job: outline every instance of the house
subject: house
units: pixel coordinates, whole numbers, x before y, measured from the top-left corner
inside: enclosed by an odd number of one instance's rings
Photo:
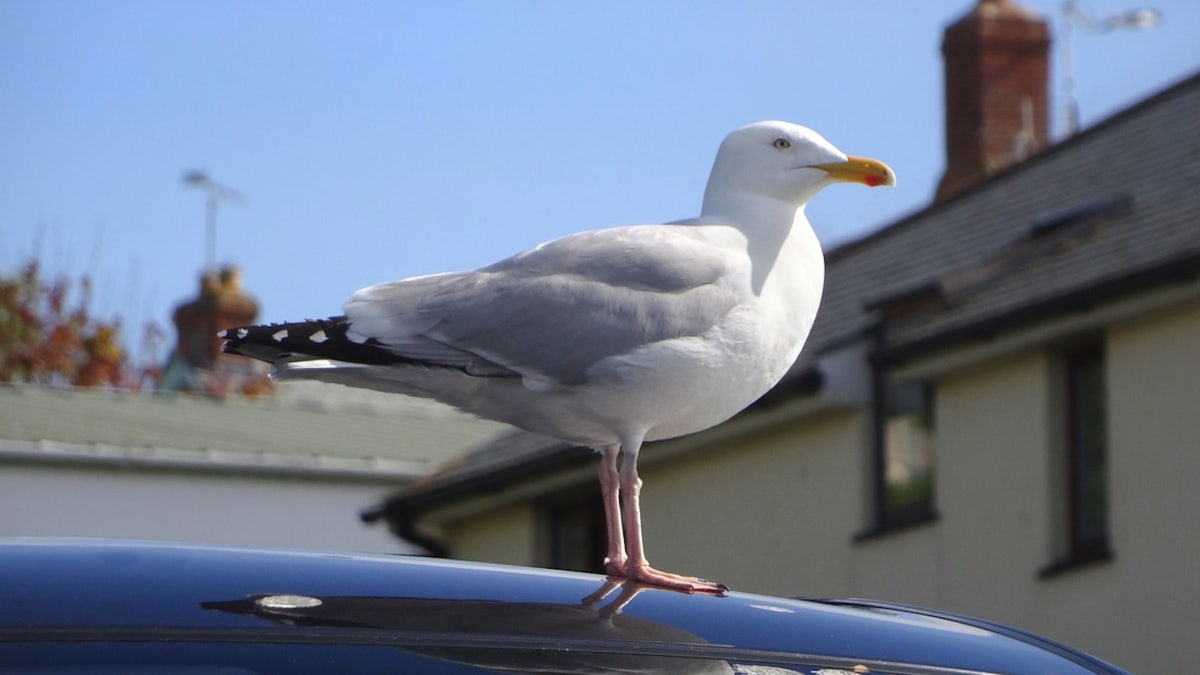
[[[640,460],[649,559],[663,568],[719,580],[738,590],[787,595],[877,597],[972,613],[1044,633],[1143,673],[1189,669],[1200,629],[1196,481],[1200,471],[1200,228],[1200,74],[1187,79],[1054,146],[1046,138],[1049,31],[1043,19],[1009,2],[984,0],[945,32],[948,173],[932,206],[827,253],[826,293],[810,341],[788,377],[750,409],[708,432],[645,446]],[[440,538],[456,558],[599,570],[605,535],[592,454],[548,439],[513,434],[404,489],[367,515]]]
[[[132,538],[382,552],[420,552],[413,545],[359,521],[359,511],[405,483],[424,476],[464,450],[503,433],[504,427],[426,402],[327,385],[286,387],[276,397],[260,399],[61,389],[28,385],[0,387],[0,535],[75,536]]]
[[[406,553],[440,550],[409,531],[402,539],[360,521],[359,512],[399,486],[426,475],[468,449],[503,434],[509,427],[463,414],[432,402],[318,383],[281,387],[274,396],[241,394],[270,387],[255,361],[219,354],[215,328],[254,320],[258,306],[242,291],[235,271],[203,275],[199,296],[175,312],[179,342],[155,393],[57,388],[25,384],[0,386],[0,536],[24,535],[110,537]]]

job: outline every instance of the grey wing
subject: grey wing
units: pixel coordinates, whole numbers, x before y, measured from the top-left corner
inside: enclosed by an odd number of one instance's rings
[[[738,302],[729,284],[718,283],[731,271],[733,253],[710,244],[686,226],[643,226],[582,233],[559,239],[477,271],[404,280],[370,287],[358,292],[344,308],[357,340],[374,338],[388,348],[409,357],[460,367],[476,375],[516,375],[564,385],[585,382],[589,368],[601,359],[631,352],[659,341],[702,334],[716,325]]]

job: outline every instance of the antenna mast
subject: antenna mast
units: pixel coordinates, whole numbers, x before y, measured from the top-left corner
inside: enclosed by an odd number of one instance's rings
[[[245,200],[244,196],[231,188],[215,182],[203,170],[191,170],[184,173],[183,182],[185,186],[200,188],[206,192],[206,270],[216,270],[216,223],[218,206],[221,201],[241,202]]]

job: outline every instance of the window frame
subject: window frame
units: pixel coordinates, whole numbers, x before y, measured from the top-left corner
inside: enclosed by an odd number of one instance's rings
[[[1040,578],[1052,577],[1063,572],[1113,559],[1111,521],[1110,416],[1107,354],[1102,336],[1095,336],[1061,347],[1055,355],[1055,375],[1058,385],[1052,388],[1054,403],[1051,416],[1053,426],[1051,488],[1053,531],[1052,551],[1055,558],[1037,572]],[[1089,536],[1086,531],[1096,529],[1095,514],[1087,514],[1086,496],[1088,477],[1094,471],[1099,471],[1101,484],[1099,527],[1102,531],[1099,536]],[[1098,429],[1085,429],[1082,417],[1087,406],[1098,406]],[[1086,392],[1081,389],[1086,377],[1098,378],[1093,384],[1099,387],[1099,392]],[[1097,461],[1101,464],[1097,469],[1091,465]]]
[[[887,425],[893,416],[889,397],[897,387],[922,387],[927,414],[931,420],[931,434],[936,440],[936,386],[933,380],[911,381],[895,381],[882,364],[875,364],[872,370],[870,453],[870,472],[869,511],[872,521],[866,530],[855,535],[854,541],[863,541],[935,522],[939,519],[936,496],[937,474],[937,453],[935,439],[930,466],[930,486],[927,500],[899,508],[889,507],[889,487],[887,477],[888,460]]]
[[[592,573],[604,573],[604,559],[607,553],[607,531],[602,497],[593,483],[562,491],[541,500],[538,506],[540,526],[540,550],[541,566],[558,569]],[[568,538],[564,529],[572,519],[578,519],[586,530],[577,537]],[[576,553],[570,557],[577,559],[577,564],[562,554],[569,550]],[[576,545],[580,541],[584,542],[582,548]]]

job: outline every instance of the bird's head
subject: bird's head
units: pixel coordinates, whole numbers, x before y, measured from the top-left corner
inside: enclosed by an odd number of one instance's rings
[[[730,196],[750,194],[767,198],[798,207],[802,206],[820,189],[834,182],[853,182],[870,186],[895,185],[895,173],[881,161],[845,155],[817,133],[803,126],[779,121],[766,121],[752,124],[730,133],[720,145],[705,196],[705,214]]]

